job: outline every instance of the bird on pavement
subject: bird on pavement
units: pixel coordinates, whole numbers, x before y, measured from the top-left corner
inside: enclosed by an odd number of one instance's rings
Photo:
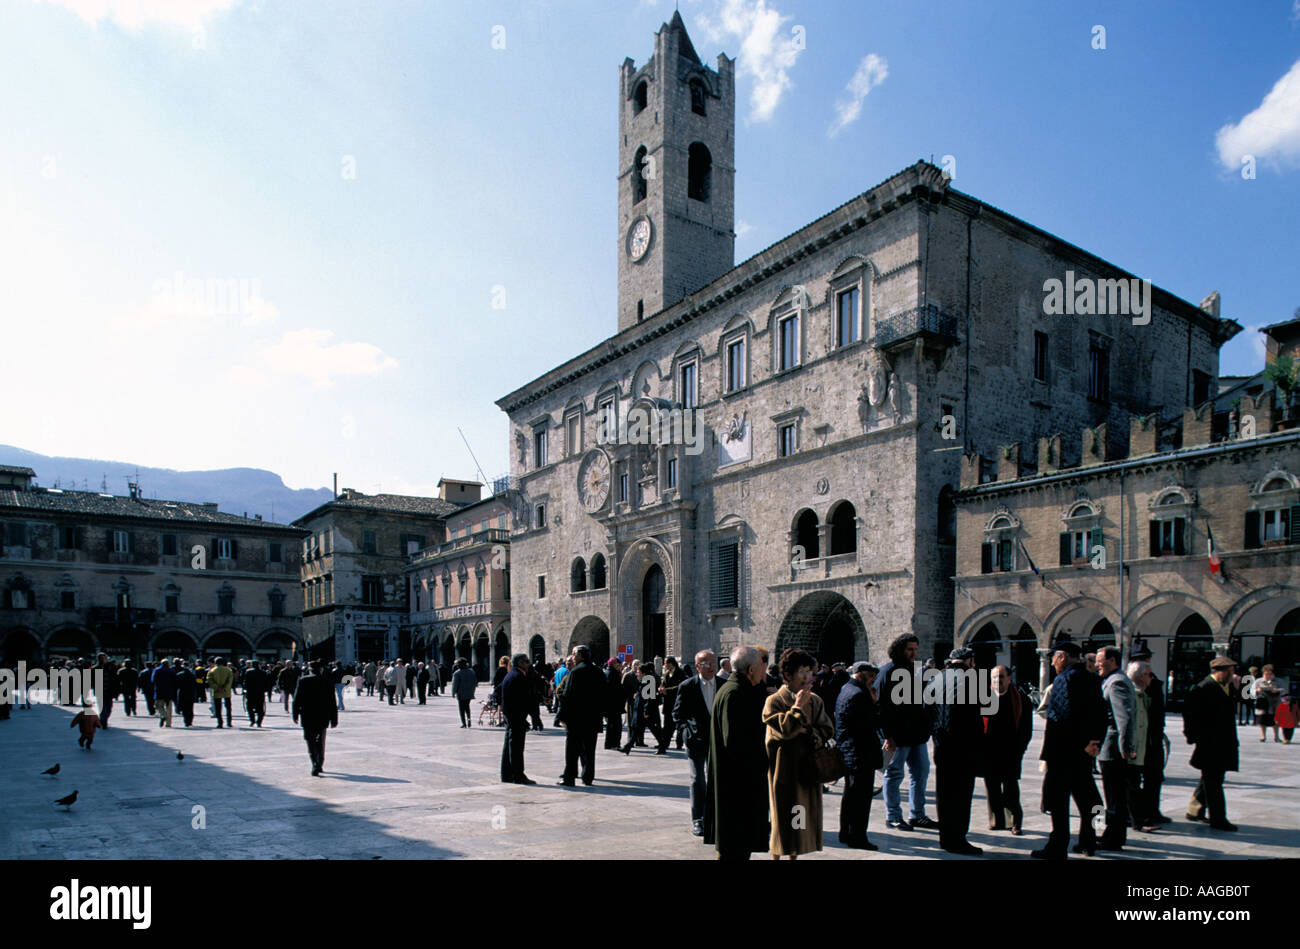
[[[74,790],[71,794],[59,799],[53,802],[57,805],[60,805],[70,809],[71,805],[77,800],[78,791]]]
[[[53,776],[58,774],[60,770],[60,764],[56,763],[55,765],[41,772],[44,775],[49,775]]]
[[[182,752],[178,751],[177,754],[177,760],[183,760],[184,756]]]

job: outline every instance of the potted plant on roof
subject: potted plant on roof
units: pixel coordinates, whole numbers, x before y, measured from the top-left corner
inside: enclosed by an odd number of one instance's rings
[[[1289,355],[1282,355],[1265,368],[1265,376],[1275,387],[1279,394],[1278,404],[1282,409],[1282,419],[1279,428],[1294,428],[1300,420],[1300,362]]]

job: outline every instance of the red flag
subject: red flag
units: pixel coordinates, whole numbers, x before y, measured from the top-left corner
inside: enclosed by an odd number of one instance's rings
[[[1215,545],[1212,530],[1207,523],[1208,545],[1208,560],[1211,576],[1221,584],[1224,580],[1221,569],[1221,561],[1215,549]]]

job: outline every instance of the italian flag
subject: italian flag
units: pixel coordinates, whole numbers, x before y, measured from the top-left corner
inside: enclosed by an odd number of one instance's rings
[[[1216,551],[1212,530],[1207,523],[1208,545],[1208,562],[1211,575],[1215,580],[1221,583],[1224,582],[1221,566],[1221,561]]]

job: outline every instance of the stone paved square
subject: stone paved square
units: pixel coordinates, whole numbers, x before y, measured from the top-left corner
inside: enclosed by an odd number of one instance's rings
[[[302,733],[278,703],[270,703],[263,729],[251,728],[239,718],[241,699],[235,696],[236,729],[217,731],[205,705],[197,707],[193,728],[160,729],[154,717],[125,717],[119,704],[89,753],[78,749],[69,707],[15,708],[0,732],[0,857],[50,859],[375,859],[482,858],[507,859],[713,859],[715,851],[690,835],[687,762],[683,751],[662,758],[637,748],[630,757],[599,748],[595,787],[566,789],[554,784],[563,767],[563,732],[550,724],[527,739],[526,763],[535,788],[500,784],[501,728],[459,728],[455,700],[441,695],[422,708],[411,699],[395,707],[349,692],[339,728],[328,733],[325,776],[313,779]],[[1169,717],[1173,745],[1161,807],[1175,822],[1155,835],[1131,834],[1126,852],[1094,860],[1296,857],[1300,852],[1300,823],[1295,806],[1300,777],[1300,744],[1260,743],[1257,727],[1240,727],[1242,771],[1227,778],[1229,817],[1242,828],[1237,834],[1220,834],[1181,819],[1195,778],[1178,715]],[[986,831],[983,783],[977,781],[970,839],[990,857],[1021,858],[1044,843],[1050,822],[1037,808],[1042,785],[1036,762],[1043,728],[1037,719],[1021,785],[1026,814],[1024,837]],[[870,836],[882,849],[875,855],[841,848],[836,837],[841,794],[834,790],[825,799],[825,850],[804,859],[932,859],[943,857],[935,831],[901,833],[885,829],[883,800],[873,801]],[[75,789],[80,797],[68,813],[51,802]],[[205,829],[193,828],[195,805],[204,808]],[[39,773],[58,761],[62,771],[54,778]],[[935,817],[932,769],[927,813]]]

